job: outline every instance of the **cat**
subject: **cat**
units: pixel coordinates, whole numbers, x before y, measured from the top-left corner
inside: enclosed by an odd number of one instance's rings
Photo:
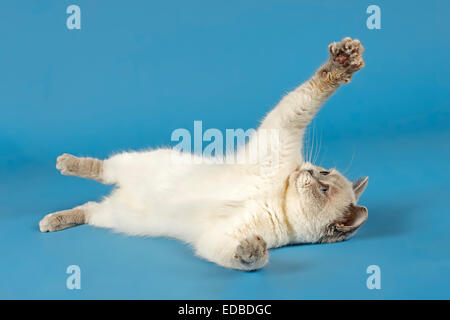
[[[305,129],[321,106],[340,85],[350,82],[353,74],[365,66],[362,58],[363,48],[359,40],[347,38],[337,43],[333,42],[328,46],[329,60],[306,82],[285,96],[273,110],[269,112],[250,141],[237,151],[238,155],[260,144],[257,162],[250,162],[250,157],[246,156],[246,162],[239,164],[225,164],[193,154],[187,154],[174,149],[160,149],[116,154],[105,160],[63,154],[57,158],[56,167],[62,174],[87,178],[106,184],[113,184],[117,187],[100,202],[89,202],[74,208],[46,215],[39,223],[41,232],[51,232],[82,224],[109,228],[132,235],[173,237],[186,242],[192,246],[198,256],[227,268],[250,271],[264,267],[269,261],[268,249],[290,244],[311,243],[328,243],[346,240],[354,234],[366,220],[368,216],[367,208],[356,203],[368,184],[368,177],[361,178],[352,183],[335,169],[325,169],[304,160],[301,153]],[[270,139],[260,133],[276,129],[278,139]],[[186,163],[186,156],[193,161]]]

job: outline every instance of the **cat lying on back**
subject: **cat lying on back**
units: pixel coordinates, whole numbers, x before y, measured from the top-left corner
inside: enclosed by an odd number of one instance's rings
[[[345,240],[354,234],[368,217],[367,208],[357,205],[358,199],[367,186],[368,178],[361,178],[352,183],[334,169],[325,169],[304,161],[301,155],[302,141],[305,129],[326,99],[341,85],[349,82],[353,74],[365,65],[362,57],[363,47],[358,40],[346,38],[339,43],[329,44],[330,59],[316,73],[312,78],[284,97],[281,101],[266,117],[250,141],[238,150],[236,156],[259,145],[256,162],[245,154],[246,162],[234,165],[217,163],[212,159],[193,159],[201,161],[182,162],[188,157],[200,157],[171,149],[160,149],[149,151],[119,153],[105,160],[90,158],[80,158],[67,154],[58,157],[56,167],[64,174],[92,179],[102,183],[116,185],[114,191],[100,202],[89,202],[75,208],[46,215],[39,223],[41,232],[55,231],[86,223],[100,227],[110,228],[133,235],[174,237],[192,245],[197,255],[225,267],[244,270],[260,269],[267,264],[269,259],[268,249],[296,243],[327,243]],[[276,129],[278,139],[274,140],[260,133]]]

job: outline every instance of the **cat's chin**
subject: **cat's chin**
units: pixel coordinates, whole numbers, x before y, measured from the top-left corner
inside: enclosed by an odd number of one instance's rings
[[[314,183],[316,179],[310,174],[308,170],[299,170],[295,178],[296,178],[295,182],[298,188],[301,189],[306,189],[311,187]]]
[[[289,178],[289,182],[291,185],[295,185],[296,184],[300,174],[300,170],[298,169],[294,171],[290,174]]]
[[[310,187],[312,182],[311,179],[313,178],[304,170],[299,170],[299,169],[293,172],[292,172],[289,178],[289,184],[293,186],[299,191]]]

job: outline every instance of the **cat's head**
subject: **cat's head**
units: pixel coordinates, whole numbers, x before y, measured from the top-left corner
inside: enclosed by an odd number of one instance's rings
[[[286,204],[288,219],[295,234],[296,242],[327,243],[345,240],[352,236],[366,220],[368,216],[368,211],[366,207],[357,205],[357,201],[367,186],[368,177],[361,178],[352,183],[336,170],[322,168],[309,163],[304,163],[295,170],[289,177],[286,198]]]

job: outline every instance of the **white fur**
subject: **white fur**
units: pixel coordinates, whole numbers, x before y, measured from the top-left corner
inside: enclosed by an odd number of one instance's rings
[[[271,159],[268,153],[259,154],[259,163],[263,163],[276,173],[272,176],[261,173],[260,164],[244,165],[215,164],[204,159],[187,163],[183,159],[184,155],[177,150],[161,149],[150,151],[120,153],[104,161],[104,181],[118,185],[117,189],[100,203],[94,205],[88,217],[88,224],[110,228],[133,235],[166,236],[177,238],[193,245],[198,255],[224,266],[234,268],[241,268],[233,258],[233,253],[241,240],[253,234],[261,235],[267,243],[269,248],[281,246],[294,242],[310,242],[314,237],[302,221],[296,221],[296,230],[290,230],[288,217],[285,211],[286,201],[285,195],[288,176],[302,163],[301,148],[304,129],[326,96],[322,99],[315,97],[311,85],[307,83],[285,97],[280,103],[266,118],[261,125],[260,130],[275,128],[280,129],[281,150],[277,150],[276,158],[279,163],[276,168],[270,168],[273,163],[266,163],[263,158]],[[289,127],[283,128],[285,122],[289,122]],[[304,113],[301,118],[298,112]]]
[[[84,205],[87,223],[96,226],[109,228],[132,235],[173,237],[191,244],[198,255],[225,267],[248,270],[260,268],[268,262],[268,255],[262,254],[257,262],[250,264],[243,263],[237,259],[236,249],[246,243],[249,247],[256,245],[251,238],[256,235],[265,240],[268,249],[293,243],[319,242],[329,224],[338,219],[342,219],[349,205],[357,201],[350,182],[335,170],[326,176],[320,175],[322,169],[304,161],[301,150],[304,131],[324,101],[335,91],[339,84],[330,77],[346,76],[344,83],[349,81],[351,74],[333,63],[324,66],[308,81],[284,97],[276,107],[268,114],[249,143],[237,152],[245,153],[247,161],[243,164],[215,164],[214,158],[187,162],[183,160],[195,156],[183,154],[176,150],[168,149],[121,153],[104,160],[102,182],[114,184],[118,187],[101,202]],[[330,194],[325,196],[320,193],[321,182],[330,186]],[[279,136],[277,141],[263,134],[274,128]],[[361,214],[357,220],[360,225],[365,216]],[[256,154],[247,155],[249,150],[259,150]],[[366,186],[359,185],[359,193]]]

